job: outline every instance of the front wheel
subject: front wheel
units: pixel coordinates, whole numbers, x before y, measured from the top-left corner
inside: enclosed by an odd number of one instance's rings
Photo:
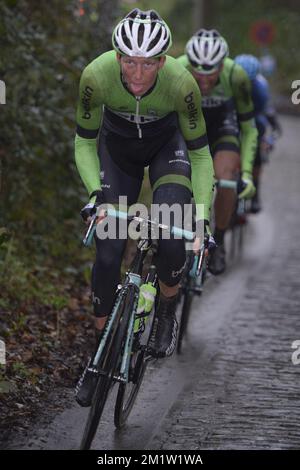
[[[133,343],[130,363],[129,376],[129,381],[126,383],[120,383],[115,406],[114,419],[114,424],[118,429],[123,427],[128,418],[136,399],[144,377],[149,357],[148,350],[149,345],[152,336],[154,324],[154,319],[158,306],[160,292],[159,288],[159,284],[156,284],[157,291],[153,313],[149,315],[152,319],[148,326],[148,332],[144,333],[147,339],[145,346],[140,343],[141,338],[138,333],[136,336]]]
[[[193,296],[194,279],[190,277],[188,282],[186,284],[184,289],[185,289],[183,296],[180,323],[178,335],[177,348],[177,353],[181,355],[182,347],[182,341],[186,333],[189,320],[192,302]]]
[[[195,286],[195,278],[189,275],[193,262],[194,256],[190,256],[187,260],[187,265],[185,271],[184,271],[180,288],[179,302],[178,306],[182,305],[181,310],[179,330],[178,334],[177,347],[177,353],[180,354],[182,349],[182,341],[187,329],[190,313],[191,308],[192,300],[194,293],[193,291]]]
[[[123,349],[127,334],[128,325],[131,313],[134,306],[136,292],[134,288],[129,288],[124,298],[121,300],[116,317],[116,330],[111,339],[99,366],[103,375],[100,375],[98,381],[92,402],[80,447],[81,450],[89,450],[97,430],[109,392],[114,381],[114,377],[121,360]]]

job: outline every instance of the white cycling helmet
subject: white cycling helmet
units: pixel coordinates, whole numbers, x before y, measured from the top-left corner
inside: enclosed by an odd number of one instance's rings
[[[194,69],[200,73],[207,74],[213,73],[217,70],[224,59],[229,53],[228,45],[224,38],[216,30],[212,29],[212,30],[201,29],[195,33],[188,42],[186,46],[186,53],[190,62]]]
[[[119,23],[114,30],[112,37],[112,43],[115,50],[119,53],[123,55],[142,57],[158,57],[166,53],[172,43],[171,34],[168,26],[154,10],[144,11],[136,8],[127,14]]]

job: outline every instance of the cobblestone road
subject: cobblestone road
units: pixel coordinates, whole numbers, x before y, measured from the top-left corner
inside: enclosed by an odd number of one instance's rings
[[[124,430],[116,432],[112,423],[113,397],[107,405],[93,445],[97,449],[170,449],[174,450],[223,449],[292,449],[300,447],[300,365],[292,364],[292,343],[300,338],[300,255],[298,235],[300,231],[299,207],[300,203],[300,150],[299,146],[300,120],[293,118],[282,118],[284,134],[265,172],[263,192],[264,211],[250,220],[245,251],[241,260],[232,264],[222,277],[208,279],[202,299],[194,303],[188,340],[184,347],[184,354],[151,366],[148,371],[128,423]],[[73,391],[63,391],[68,397],[65,410],[45,425],[36,426],[25,436],[8,445],[13,449],[78,449],[87,411],[74,404]]]
[[[292,342],[300,339],[300,253],[298,236],[300,229],[299,207],[300,203],[300,151],[297,136],[300,131],[300,121],[284,119],[284,138],[279,141],[277,150],[264,174],[264,211],[270,218],[260,214],[260,224],[266,223],[265,232],[269,232],[268,220],[272,220],[271,235],[268,255],[261,263],[250,256],[247,260],[250,274],[240,302],[235,303],[230,320],[220,331],[218,336],[213,338],[216,354],[206,363],[207,367],[199,372],[192,387],[187,388],[180,396],[165,420],[159,435],[153,438],[149,448],[160,449],[292,449],[300,448],[300,365],[292,364]]]

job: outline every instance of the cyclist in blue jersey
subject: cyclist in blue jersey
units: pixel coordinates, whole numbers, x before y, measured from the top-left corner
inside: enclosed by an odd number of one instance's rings
[[[273,149],[276,136],[281,135],[281,128],[274,108],[271,103],[271,99],[269,83],[266,79],[260,72],[260,62],[255,56],[248,54],[240,54],[235,59],[235,63],[239,64],[246,72],[251,82],[252,88],[252,100],[254,107],[255,119],[258,132],[258,145],[253,170],[253,181],[256,188],[256,192],[251,202],[251,212],[256,213],[261,210],[260,189],[260,180],[262,164],[264,163],[263,155],[267,154]],[[271,134],[269,131],[271,128]]]

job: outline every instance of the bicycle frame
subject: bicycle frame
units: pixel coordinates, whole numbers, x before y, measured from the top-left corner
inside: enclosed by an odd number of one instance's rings
[[[144,261],[148,250],[152,245],[152,227],[157,227],[160,231],[167,230],[172,234],[191,240],[194,240],[194,233],[182,229],[178,227],[161,224],[156,221],[135,216],[129,216],[124,212],[108,209],[105,214],[129,221],[133,220],[148,228],[145,238],[141,238],[138,244],[135,257],[126,275],[124,283],[117,287],[113,308],[108,317],[101,340],[93,360],[88,363],[88,370],[97,377],[90,411],[82,439],[81,449],[89,448],[94,437],[109,393],[114,383],[119,382],[119,386],[116,403],[114,420],[117,427],[122,426],[126,420],[134,403],[137,394],[145,371],[146,363],[151,359],[146,356],[151,335],[153,334],[153,321],[150,329],[147,333],[147,340],[145,345],[140,342],[140,334],[135,335],[135,320],[140,320],[141,316],[137,314],[140,289],[142,282]],[[152,260],[156,252],[154,244],[150,268],[147,270],[146,283],[150,282],[154,288],[158,287],[158,280],[155,265]],[[94,237],[98,217],[94,214],[83,242],[85,246],[89,245]],[[156,296],[150,314],[156,309]],[[132,381],[132,388],[127,388],[128,383]],[[126,399],[126,389],[130,391]],[[131,373],[136,374],[131,377]]]
[[[129,286],[134,286],[136,291],[136,297],[134,307],[132,310],[128,325],[127,335],[120,369],[119,376],[114,378],[118,381],[127,383],[129,380],[129,375],[130,359],[134,335],[134,323],[136,319],[136,314],[138,302],[139,289],[142,283],[142,275],[141,275],[144,259],[148,250],[152,244],[152,240],[141,240],[138,245],[137,252],[133,261],[130,271],[126,273],[126,277],[123,286],[117,290],[119,290],[115,303],[106,325],[104,333],[93,361],[92,367],[96,369],[101,357],[108,337],[112,327],[116,320],[116,316],[121,302],[126,294]]]
[[[131,314],[128,327],[126,340],[120,370],[120,374],[117,380],[122,381],[127,383],[129,380],[129,375],[130,357],[133,343],[134,331],[134,324],[136,315],[138,300],[138,294],[133,308]],[[133,273],[128,273],[129,284],[134,284],[139,288],[142,282],[141,276]]]
[[[119,306],[127,292],[128,286],[134,286],[136,291],[136,297],[134,307],[132,310],[128,325],[126,340],[121,364],[119,376],[114,379],[120,382],[128,382],[129,378],[129,373],[130,359],[134,335],[134,323],[136,319],[136,314],[138,302],[139,290],[142,283],[142,271],[144,259],[148,250],[152,245],[151,233],[152,227],[156,222],[150,220],[146,220],[135,216],[128,216],[128,214],[114,209],[108,209],[107,214],[111,216],[123,219],[132,220],[147,224],[148,228],[148,238],[139,240],[136,254],[130,269],[126,274],[126,277],[123,285],[118,287],[116,300],[111,313],[108,319],[97,351],[94,357],[90,370],[96,373],[104,374],[97,368],[105,347],[106,342],[113,326],[117,320],[116,317],[119,310]],[[96,230],[96,221],[97,217],[95,213],[92,219],[87,232],[82,243],[86,246],[90,246]],[[171,233],[181,235],[190,240],[194,237],[194,233],[175,227],[171,227]],[[169,229],[170,227],[161,224],[157,224],[160,229]]]
[[[112,327],[115,321],[119,306],[123,298],[126,294],[126,289],[128,285],[134,283],[132,282],[133,280],[133,276],[131,276],[131,279],[121,288],[111,313],[108,318],[106,326],[97,351],[92,364],[93,367],[96,368],[98,364],[102,354],[108,337]],[[133,284],[138,285],[138,281],[137,281]],[[141,280],[140,279],[139,285],[141,284]]]

